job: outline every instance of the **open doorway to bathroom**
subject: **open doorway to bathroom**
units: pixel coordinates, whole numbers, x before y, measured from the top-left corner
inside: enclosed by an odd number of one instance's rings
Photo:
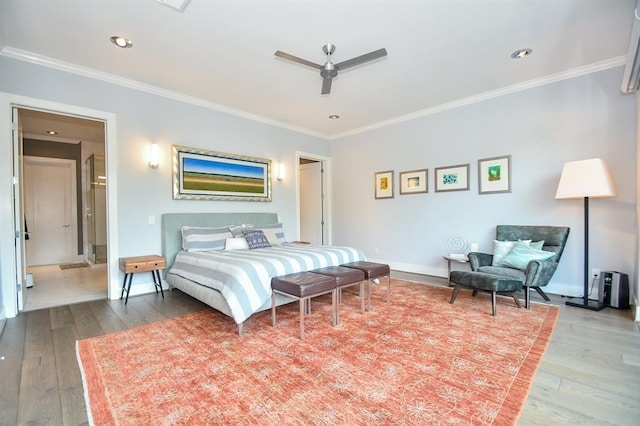
[[[26,297],[23,310],[27,311],[107,298],[108,293],[106,220],[107,216],[105,150],[105,123],[101,121],[24,108],[18,108],[22,139],[22,158],[23,175],[22,196],[26,231],[24,235],[26,279]]]

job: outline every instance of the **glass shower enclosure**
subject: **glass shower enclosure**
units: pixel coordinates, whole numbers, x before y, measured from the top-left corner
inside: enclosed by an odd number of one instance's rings
[[[105,156],[101,154],[91,154],[86,161],[86,208],[87,230],[87,258],[92,262],[96,264],[101,263],[106,263],[107,259],[106,207],[106,179]]]

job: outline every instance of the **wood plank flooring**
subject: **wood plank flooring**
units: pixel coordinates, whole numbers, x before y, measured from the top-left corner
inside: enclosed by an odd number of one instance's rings
[[[75,341],[194,312],[208,307],[175,289],[165,293],[165,300],[155,293],[131,298],[126,306],[119,300],[113,301],[103,300],[22,313],[18,317],[6,320],[0,339],[0,425],[76,425],[87,424],[82,384],[75,353]],[[561,306],[561,312],[549,347],[538,370],[520,419],[519,425],[637,425],[640,418],[640,333],[629,312],[608,308],[600,312],[593,312],[565,306],[563,298],[553,297],[552,303]]]

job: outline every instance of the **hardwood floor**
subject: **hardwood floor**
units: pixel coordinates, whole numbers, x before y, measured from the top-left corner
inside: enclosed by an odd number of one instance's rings
[[[0,425],[31,424],[76,425],[87,423],[82,384],[75,353],[76,340],[134,327],[208,308],[201,303],[175,289],[165,293],[165,300],[155,294],[132,297],[126,307],[120,300],[112,301],[102,300],[23,313],[6,321],[0,340]],[[640,332],[629,311],[620,311],[609,308],[598,313],[565,306],[562,298],[554,297],[552,302],[561,306],[561,313],[550,344],[538,371],[519,421],[520,425],[637,425],[640,418]]]

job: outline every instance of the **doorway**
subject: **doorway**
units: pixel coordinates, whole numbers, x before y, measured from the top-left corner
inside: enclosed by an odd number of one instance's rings
[[[299,240],[323,246],[330,244],[329,237],[329,191],[328,178],[329,158],[298,153],[297,158],[298,192]]]
[[[24,203],[25,233],[22,242],[25,246],[25,264],[27,276],[23,310],[28,311],[99,299],[108,298],[108,284],[106,231],[101,236],[101,247],[98,254],[95,229],[106,230],[106,216],[105,125],[103,121],[23,108],[18,108],[19,121],[22,128],[23,164],[24,174],[21,197]],[[94,175],[103,179],[101,194],[85,190],[95,181],[87,181]],[[103,164],[99,170],[95,163],[98,157]]]

